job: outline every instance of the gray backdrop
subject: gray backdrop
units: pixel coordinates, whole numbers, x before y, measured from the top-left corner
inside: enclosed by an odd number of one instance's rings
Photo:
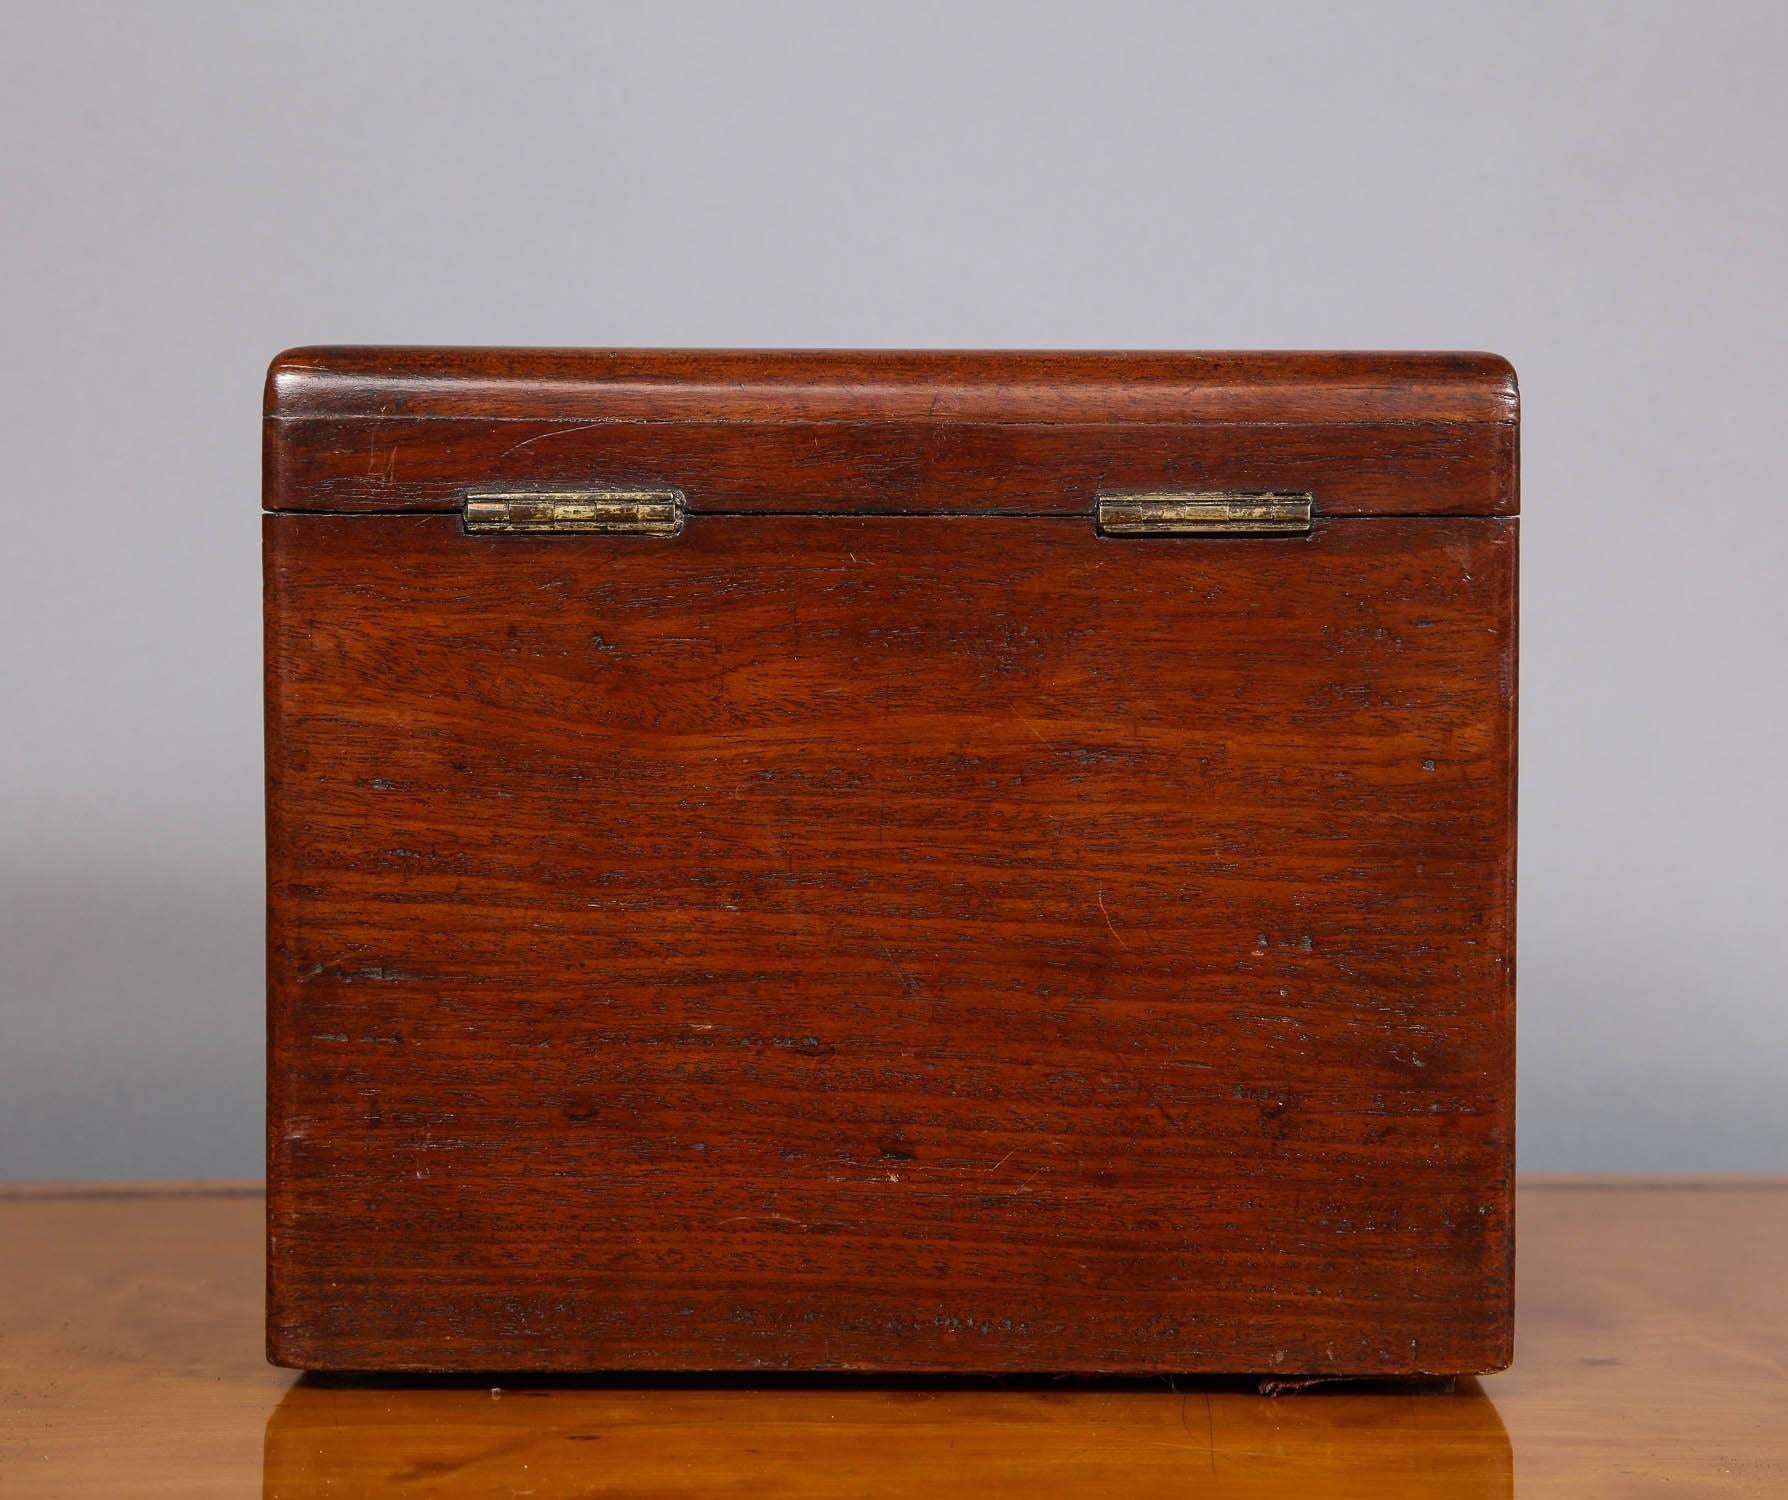
[[[1522,817],[1521,1160],[1525,1170],[1788,1169],[1783,628],[1786,623],[1784,100],[1788,5],[937,4],[876,5],[6,5],[0,16],[0,305],[4,305],[4,520],[0,543],[0,1177],[257,1175],[261,1157],[258,407],[264,363],[280,346],[309,341],[745,345],[1490,348],[1517,362],[1526,406]]]

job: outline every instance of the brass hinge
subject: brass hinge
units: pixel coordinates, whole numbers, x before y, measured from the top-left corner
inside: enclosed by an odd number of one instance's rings
[[[1096,516],[1098,531],[1106,536],[1142,536],[1264,534],[1293,534],[1311,531],[1314,496],[1303,492],[1264,491],[1260,492],[1162,492],[1098,497]]]
[[[464,498],[463,513],[468,532],[616,533],[674,537],[682,530],[686,509],[683,492],[669,487],[637,489],[608,488],[550,491],[469,492]]]

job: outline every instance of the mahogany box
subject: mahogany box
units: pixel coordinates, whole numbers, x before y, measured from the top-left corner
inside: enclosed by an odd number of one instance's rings
[[[1450,1375],[1501,1368],[1511,1355],[1517,391],[1505,361],[1476,354],[775,353],[315,348],[281,354],[266,386],[264,508],[268,934],[268,1348],[278,1364],[329,1369],[1250,1372],[1278,1377]]]

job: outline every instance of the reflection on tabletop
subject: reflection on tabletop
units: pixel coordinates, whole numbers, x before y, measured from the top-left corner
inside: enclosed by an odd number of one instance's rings
[[[1099,1496],[1103,1500],[1197,1492],[1242,1497],[1505,1497],[1513,1494],[1511,1447],[1502,1422],[1474,1380],[1425,1390],[1353,1384],[1264,1399],[1250,1382],[832,1381],[595,1380],[570,1384],[309,1380],[290,1388],[267,1422],[263,1489],[269,1500],[343,1500],[356,1496],[839,1495]]]

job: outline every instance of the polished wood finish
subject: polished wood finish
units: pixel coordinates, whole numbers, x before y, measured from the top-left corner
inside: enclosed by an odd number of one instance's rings
[[[357,423],[333,419],[281,422],[268,449],[269,491],[294,509],[330,512],[452,510],[469,482],[506,486],[574,486],[595,477],[621,486],[676,482],[697,514],[781,512],[1084,514],[1097,490],[1296,488],[1316,494],[1328,515],[1390,514],[1414,504],[1435,515],[1513,510],[1515,429],[1506,423],[1317,425],[1193,424],[1143,426],[819,422],[760,424],[743,443],[736,424],[690,421],[530,421],[376,416]]]
[[[1308,537],[1113,542],[1098,536],[1082,514],[693,514],[680,538],[470,536],[450,514],[267,516],[270,1350],[300,1368],[999,1371],[1442,1375],[1500,1368],[1510,1357],[1513,1121],[1513,711],[1516,524],[1510,516],[1323,515]],[[491,356],[403,353],[275,372],[280,401],[342,422],[345,398],[428,419],[556,401],[735,421],[726,461],[781,481],[756,432],[787,420],[911,421],[915,409],[1047,428],[1056,415],[1152,420],[1165,410],[1336,421],[1505,415],[1503,366],[1479,357]],[[1284,439],[1269,427],[1243,445],[1266,478]]]
[[[494,419],[557,417],[591,419],[1066,422],[1071,421],[1463,422],[1515,420],[1518,399],[1513,368],[1497,355],[1463,353],[1219,352],[589,350],[344,347],[295,348],[275,358],[268,373],[267,410],[275,416],[432,415]]]
[[[267,383],[266,503],[269,510],[363,511],[452,510],[467,484],[678,484],[694,512],[1088,513],[1096,490],[1296,488],[1313,492],[1324,515],[1514,513],[1517,401],[1512,370],[1491,355],[756,354],[736,352],[305,349],[276,359]]]
[[[693,518],[681,540],[468,537],[452,517],[268,518],[273,1338],[280,1359],[306,1366],[994,1369],[1452,1372],[1501,1366],[1508,1354],[1512,1060],[1510,767],[1514,522],[1492,520],[1341,522],[1290,543],[1107,543],[1074,520]]]
[[[312,1497],[663,1494],[1120,1496],[1209,1494],[1390,1499],[1431,1496],[1611,1500],[1650,1495],[1757,1496],[1779,1493],[1788,1470],[1788,1182],[1591,1183],[1524,1188],[1518,1364],[1511,1372],[1419,1394],[1358,1387],[1265,1399],[1228,1382],[1012,1383],[577,1383],[296,1381],[261,1359],[261,1202],[258,1193],[80,1189],[0,1195],[0,1493],[12,1500],[130,1495]]]

